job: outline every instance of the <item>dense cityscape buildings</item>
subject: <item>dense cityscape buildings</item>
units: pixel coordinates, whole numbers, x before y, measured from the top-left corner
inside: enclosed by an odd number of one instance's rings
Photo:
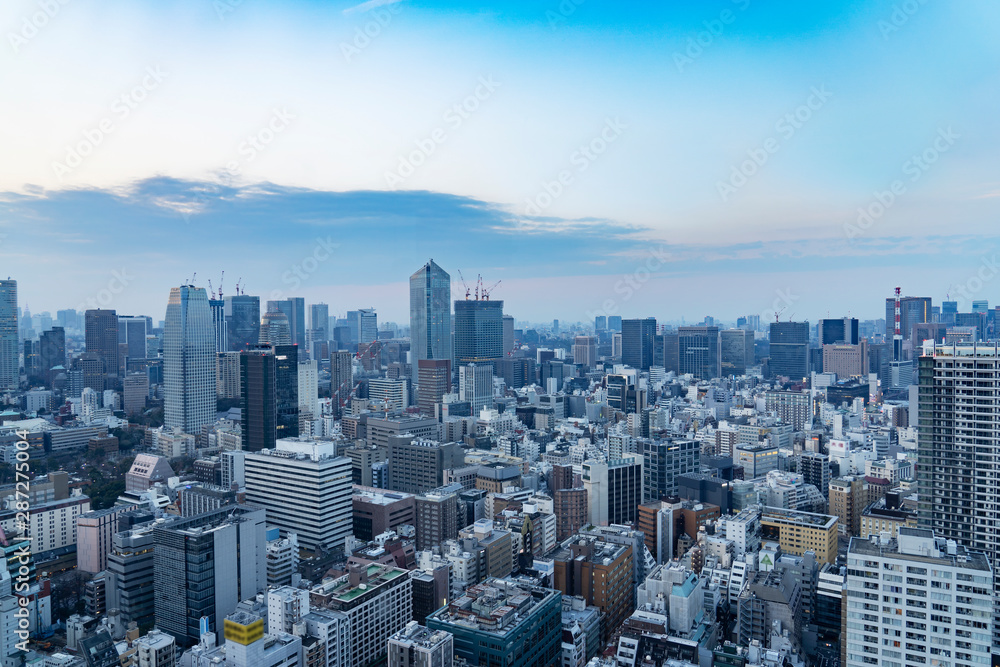
[[[0,3],[6,41],[0,204],[0,667],[1000,667],[1000,262],[992,253],[1000,202],[995,144],[1000,143],[1000,9],[989,2],[643,3],[637,7],[575,0],[491,5],[391,0],[175,3],[129,2],[125,11],[63,0]]]

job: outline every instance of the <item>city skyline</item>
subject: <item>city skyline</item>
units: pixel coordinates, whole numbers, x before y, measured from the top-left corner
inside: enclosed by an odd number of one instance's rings
[[[251,294],[327,301],[339,312],[378,303],[385,319],[404,321],[406,277],[429,256],[447,270],[504,281],[500,293],[519,320],[584,319],[611,298],[625,317],[698,320],[705,315],[698,292],[715,293],[718,318],[766,312],[777,295],[794,289],[796,306],[809,319],[851,311],[849,295],[864,290],[974,298],[999,271],[992,249],[1000,179],[993,155],[1000,136],[989,114],[997,81],[996,6],[981,1],[948,8],[920,2],[905,12],[893,2],[852,2],[816,7],[765,7],[743,0],[688,7],[648,6],[626,18],[598,2],[508,3],[500,13],[436,2],[282,3],[281,8],[224,1],[117,8],[102,2],[90,14],[64,6],[37,27],[35,2],[15,1],[0,9],[0,24],[9,26],[0,82],[22,100],[0,116],[19,133],[7,137],[0,173],[0,254],[7,273],[21,281],[21,302],[49,311],[94,299],[113,281],[127,282],[104,307],[137,313],[198,271],[201,283],[227,269],[230,287],[243,274]],[[123,36],[114,60],[80,47],[92,20]],[[557,312],[542,313],[529,297],[543,290],[561,293]],[[633,290],[619,280],[649,270],[657,288]],[[28,89],[58,61],[63,72],[58,86]],[[227,247],[241,262],[221,261],[218,249]],[[332,298],[344,290],[358,297],[348,304]],[[319,260],[313,272],[300,269],[309,257]],[[188,49],[172,48],[181,37],[192,38]],[[377,254],[381,271],[368,271]]]

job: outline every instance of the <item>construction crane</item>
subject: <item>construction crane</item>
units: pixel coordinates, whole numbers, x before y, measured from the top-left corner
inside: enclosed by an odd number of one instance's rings
[[[779,320],[780,316],[784,311],[787,308],[783,307],[780,310],[776,311],[775,316],[775,322],[777,323]]]
[[[483,288],[483,299],[489,301],[490,295],[494,290],[494,289],[500,285],[502,281],[498,280],[497,282],[492,285],[488,287]]]
[[[237,281],[235,289],[236,289],[236,294],[240,296],[241,292],[240,284],[243,278],[241,276]]]
[[[211,300],[216,300],[215,292],[212,286],[211,280],[209,278],[208,282],[209,292]]]
[[[222,288],[224,279],[224,269],[221,273],[218,294],[218,299],[221,300],[223,299],[223,292]]]
[[[469,300],[471,291],[468,285],[465,280],[463,274],[459,268],[458,273],[461,281],[465,290],[465,300]]]

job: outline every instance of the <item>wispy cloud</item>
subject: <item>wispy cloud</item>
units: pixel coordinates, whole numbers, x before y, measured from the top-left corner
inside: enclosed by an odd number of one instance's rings
[[[400,3],[403,0],[369,0],[360,4],[344,9],[342,13],[346,16],[369,11],[378,7]]]

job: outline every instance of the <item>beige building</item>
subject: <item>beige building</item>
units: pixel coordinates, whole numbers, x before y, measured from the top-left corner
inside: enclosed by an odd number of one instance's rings
[[[809,551],[814,551],[818,564],[835,563],[838,551],[838,517],[834,516],[768,507],[764,507],[760,517],[762,538],[778,541],[783,551],[800,556]]]
[[[825,373],[834,373],[840,378],[858,377],[867,376],[869,367],[868,340],[862,339],[857,345],[845,344],[829,344],[823,346],[823,369]]]

